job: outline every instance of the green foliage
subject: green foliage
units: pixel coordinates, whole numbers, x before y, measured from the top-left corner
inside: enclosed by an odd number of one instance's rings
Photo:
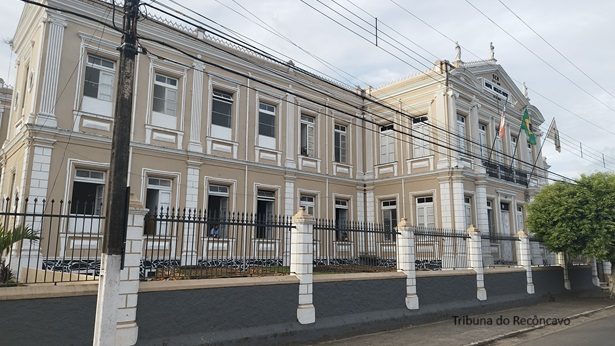
[[[589,176],[583,175],[576,184],[557,182],[542,189],[528,207],[528,228],[545,242],[552,251],[565,251],[572,255],[582,255],[594,257],[600,260],[610,260],[615,262],[615,175],[608,173],[596,173]]]
[[[1,257],[5,252],[9,250],[12,244],[25,239],[36,240],[41,239],[29,226],[18,226],[11,230],[6,229],[3,225],[0,224],[0,285],[10,283],[13,276],[9,267],[5,263],[5,259]]]

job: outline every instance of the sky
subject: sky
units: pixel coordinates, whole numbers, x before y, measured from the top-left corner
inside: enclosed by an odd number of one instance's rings
[[[147,0],[146,3],[163,4],[177,8],[176,2],[206,17],[289,57],[300,67],[309,67],[352,85],[379,86],[426,70],[438,59],[455,60],[455,40],[462,46],[462,61],[488,59],[490,41],[495,47],[495,57],[522,90],[521,83],[526,82],[532,104],[539,108],[546,120],[541,128],[546,131],[552,118],[556,119],[562,142],[562,153],[556,152],[551,141],[545,143],[543,153],[554,172],[573,178],[594,172],[615,170],[615,43],[610,37],[615,30],[615,1],[605,0],[576,1],[572,0],[456,0],[376,0],[280,0]],[[11,85],[15,77],[14,58],[7,42],[13,37],[23,6],[19,0],[5,0],[0,2],[0,75]],[[294,45],[253,23],[266,24],[291,40]],[[374,17],[378,17],[379,47],[374,45]],[[313,6],[356,32],[351,32],[307,5]],[[364,31],[343,18],[341,14],[371,31]],[[323,64],[323,60],[339,69],[333,71]],[[204,18],[191,13],[195,19],[205,22]],[[400,49],[387,45],[387,39]],[[403,44],[393,42],[386,33]]]

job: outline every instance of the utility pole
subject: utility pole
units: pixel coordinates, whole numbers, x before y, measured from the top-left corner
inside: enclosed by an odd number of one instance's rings
[[[127,180],[129,157],[130,133],[132,112],[134,81],[135,59],[137,52],[137,22],[139,11],[139,0],[125,0],[122,36],[122,42],[120,47],[119,72],[115,106],[113,138],[112,143],[110,162],[109,185],[107,196],[103,245],[101,256],[101,271],[99,282],[95,322],[93,345],[97,346],[116,345],[117,316],[119,303],[120,272],[124,248],[124,238],[127,226],[128,198]]]

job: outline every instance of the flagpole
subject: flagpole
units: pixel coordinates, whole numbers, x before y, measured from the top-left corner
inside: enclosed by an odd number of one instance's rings
[[[487,161],[490,162],[491,156],[493,152],[496,141],[499,136],[499,133],[501,130],[498,125],[498,132],[495,133],[491,147],[489,153]],[[507,100],[507,97],[506,100],[505,100],[502,112],[505,112]],[[499,106],[499,98],[497,98],[497,109],[498,113],[500,111]],[[502,114],[500,114],[500,119],[502,116]],[[500,122],[501,124],[501,119]]]
[[[516,152],[520,141],[520,135],[522,130],[523,124],[521,124],[518,131],[517,140],[515,144],[515,147],[513,151],[511,161],[510,168],[512,170],[515,159]],[[523,115],[521,121],[523,122]],[[527,109],[527,106],[526,107]]]
[[[541,156],[542,148],[543,150],[544,144],[545,144],[549,134],[549,130],[551,129],[551,124],[549,128],[549,129],[545,135],[543,140],[539,149],[539,151],[533,163],[532,168],[528,177],[527,184],[528,189],[529,187],[529,185],[538,160]],[[552,124],[554,120],[554,118],[553,117]]]

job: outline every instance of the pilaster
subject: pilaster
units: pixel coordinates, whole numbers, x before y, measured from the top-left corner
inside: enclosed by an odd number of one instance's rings
[[[203,109],[203,87],[204,83],[203,76],[204,64],[200,61],[195,61],[193,64],[193,78],[192,99],[191,114],[190,137],[188,148],[189,151],[203,153],[203,147],[201,141],[201,121]]]
[[[61,63],[61,55],[62,51],[64,30],[67,24],[63,17],[57,14],[48,14],[47,28],[48,36],[47,34],[46,60],[44,70],[44,76],[41,95],[40,108],[40,112],[38,113],[35,121],[36,125],[51,127],[57,127],[57,120],[55,114],[55,108],[57,100],[57,95],[58,85]]]

